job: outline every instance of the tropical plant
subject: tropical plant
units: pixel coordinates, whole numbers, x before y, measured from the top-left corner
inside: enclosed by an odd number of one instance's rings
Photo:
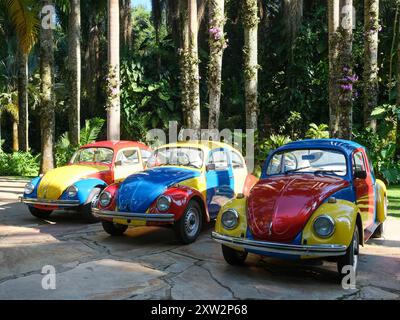
[[[326,124],[322,124],[318,125],[314,123],[309,124],[309,128],[306,133],[306,137],[308,138],[315,139],[324,139],[329,138],[329,130],[328,132],[329,126]]]
[[[39,172],[39,155],[35,156],[28,152],[16,152],[9,154],[0,151],[0,175],[7,176],[37,176]]]

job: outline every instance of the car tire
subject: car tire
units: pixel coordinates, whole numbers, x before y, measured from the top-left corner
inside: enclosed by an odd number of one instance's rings
[[[244,265],[247,257],[248,253],[244,251],[239,251],[227,246],[223,245],[222,246],[222,250],[223,256],[225,260],[228,264],[236,266],[240,265]]]
[[[87,223],[95,223],[100,221],[100,219],[93,215],[92,211],[91,210],[93,205],[96,201],[100,194],[102,190],[101,188],[94,188],[90,194],[86,203],[82,206],[80,210],[79,210],[82,215],[84,219]]]
[[[35,208],[35,207],[30,206],[28,207],[31,214],[37,218],[41,219],[45,219],[49,218],[50,214],[54,211],[52,210],[43,210]]]
[[[384,223],[382,222],[375,230],[372,236],[372,238],[382,238],[384,233]]]
[[[359,231],[357,226],[355,226],[355,228],[351,242],[346,251],[345,255],[339,257],[337,261],[337,267],[340,278],[342,278],[348,274],[342,274],[343,267],[347,266],[349,265],[354,267],[355,274],[357,274],[358,263],[359,253]]]
[[[189,244],[195,241],[198,237],[201,231],[203,222],[203,214],[200,206],[197,201],[191,200],[188,204],[185,211],[180,220],[175,223],[174,228],[176,236],[179,242],[183,244]]]
[[[108,221],[103,220],[102,223],[103,228],[109,235],[114,236],[122,236],[128,228],[128,226],[126,225],[118,224]]]

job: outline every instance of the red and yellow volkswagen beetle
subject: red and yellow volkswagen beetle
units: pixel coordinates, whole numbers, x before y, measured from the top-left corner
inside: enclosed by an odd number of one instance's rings
[[[260,180],[255,184],[247,198],[236,198],[222,208],[217,218],[216,229],[212,234],[213,239],[222,244],[222,250],[225,260],[232,265],[243,264],[248,253],[294,259],[325,258],[336,261],[340,275],[347,264],[357,270],[359,247],[372,236],[380,236],[382,232],[387,210],[387,191],[384,183],[376,179],[365,148],[354,142],[336,139],[321,139],[319,140],[306,140],[290,143],[272,152],[266,160]]]
[[[51,170],[44,175],[35,178],[28,183],[25,187],[24,195],[20,198],[21,202],[26,203],[32,215],[39,218],[47,218],[54,210],[61,209],[74,209],[80,211],[84,217],[89,222],[94,222],[98,220],[92,215],[91,208],[92,203],[95,202],[100,192],[109,184],[123,180],[129,175],[133,173],[144,169],[145,162],[151,154],[151,149],[144,144],[139,142],[125,141],[100,141],[83,146],[74,154],[68,165]]]

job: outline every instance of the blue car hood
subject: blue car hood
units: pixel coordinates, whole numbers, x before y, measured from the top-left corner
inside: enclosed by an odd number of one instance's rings
[[[146,211],[156,198],[160,195],[170,186],[176,183],[196,177],[200,175],[199,171],[176,167],[157,167],[129,176],[120,186],[117,198],[117,206],[119,211],[137,213],[145,213]]]

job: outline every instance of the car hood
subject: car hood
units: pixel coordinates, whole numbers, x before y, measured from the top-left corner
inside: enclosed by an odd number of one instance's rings
[[[190,179],[194,178],[200,175],[200,171],[176,167],[157,167],[129,176],[120,186],[117,197],[117,206],[119,211],[137,213],[145,213],[149,207],[156,199],[160,195],[171,185]]]
[[[61,167],[51,170],[44,175],[41,180],[38,187],[38,198],[55,200],[59,198],[65,190],[67,188],[71,185],[77,181],[81,179],[97,173],[101,171],[109,170],[108,166],[92,165],[72,165]]]
[[[325,199],[337,191],[349,185],[349,182],[339,177],[308,174],[294,174],[285,176],[276,176],[261,180],[254,186],[248,199],[247,217],[250,230],[254,238],[259,240],[283,242],[289,243],[293,241],[298,233],[301,232],[311,215],[321,204]]]

